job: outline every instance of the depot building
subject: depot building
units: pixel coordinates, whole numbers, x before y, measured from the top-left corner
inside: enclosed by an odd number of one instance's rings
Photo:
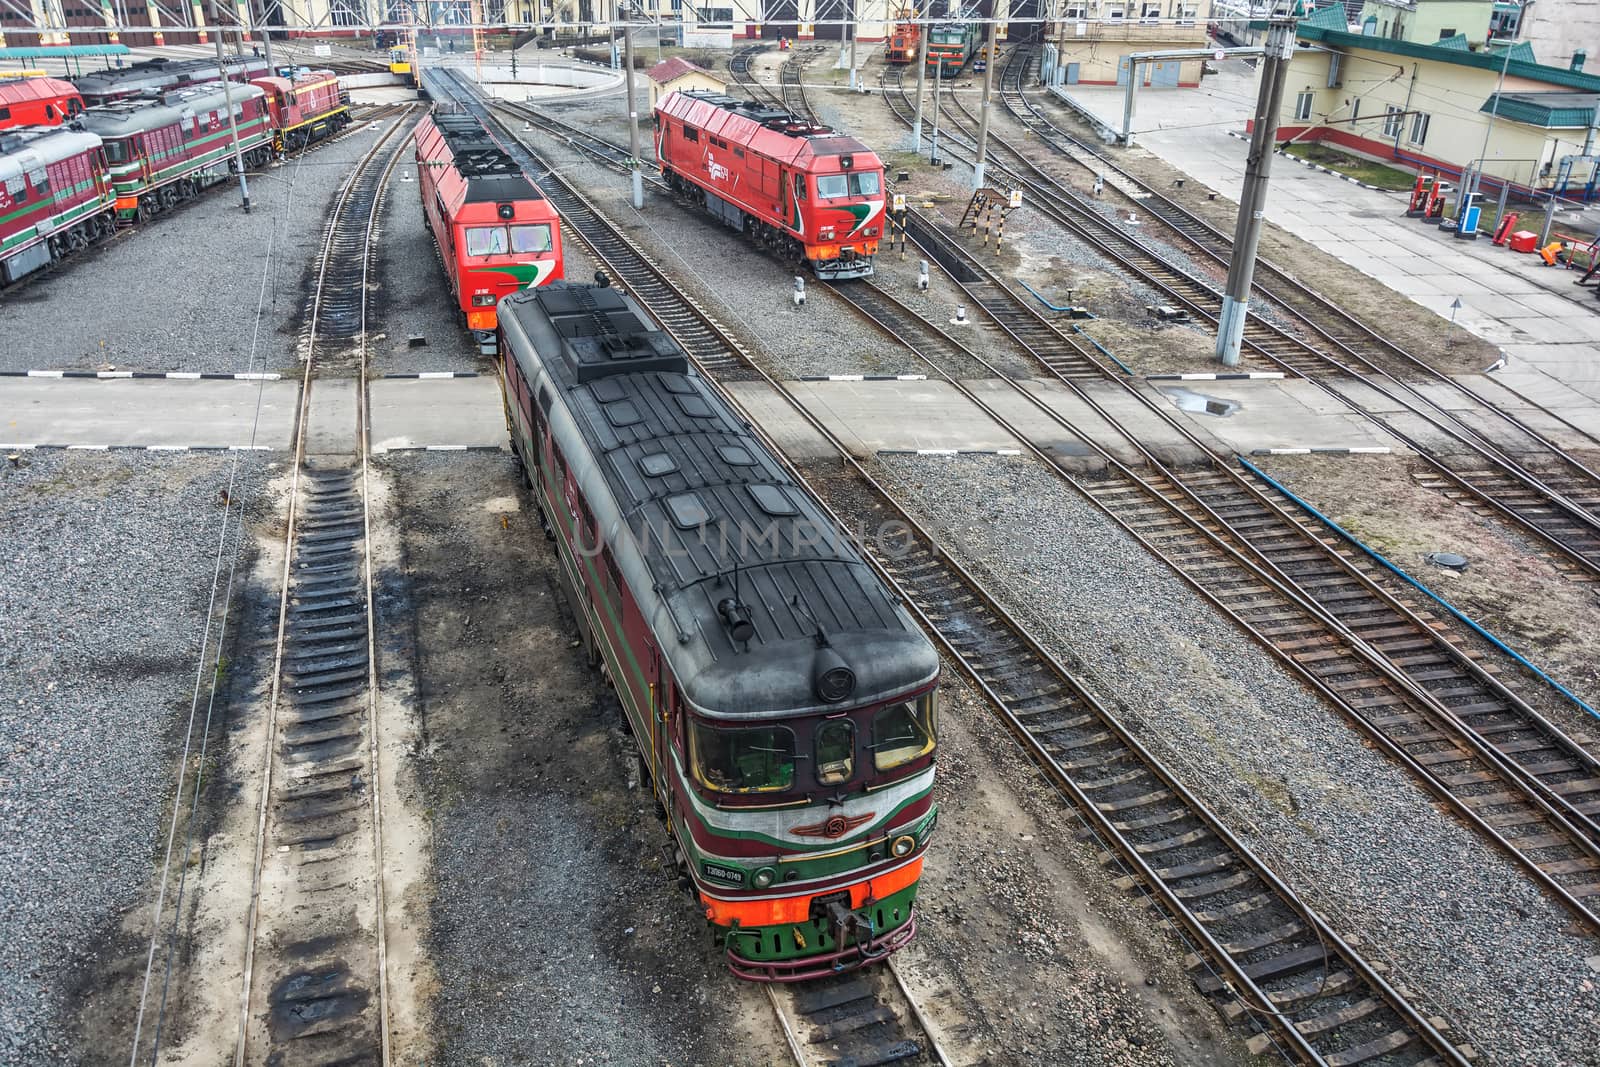
[[[1527,42],[1498,47],[1492,42],[1475,49],[1463,33],[1430,44],[1351,31],[1345,7],[1334,4],[1301,21],[1279,116],[1278,144],[1319,142],[1405,170],[1460,178],[1465,168],[1481,168],[1485,192],[1494,197],[1505,184],[1515,196],[1530,197],[1550,192],[1575,200],[1591,200],[1597,197],[1596,112],[1600,96],[1600,77],[1582,71],[1586,57],[1580,49],[1562,66],[1537,62]]]

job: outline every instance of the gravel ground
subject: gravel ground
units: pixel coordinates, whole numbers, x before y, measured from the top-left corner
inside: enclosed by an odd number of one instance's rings
[[[0,467],[0,526],[8,533],[0,564],[0,828],[6,840],[6,862],[0,865],[0,1063],[68,1063],[73,1008],[93,1012],[97,986],[79,987],[89,1000],[68,1003],[79,977],[114,937],[122,911],[141,900],[164,845],[165,820],[189,709],[223,513],[217,491],[228,484],[234,456],[58,453],[28,454],[19,467]],[[241,453],[233,496],[254,510],[273,462]]]
[[[439,252],[425,221],[418,191],[416,170],[409,148],[390,185],[383,204],[379,252],[381,286],[373,314],[384,332],[371,346],[371,374],[431,371],[492,371],[493,361],[479,355],[478,348],[451,297]],[[416,348],[408,345],[410,335],[421,335],[427,343]]]
[[[434,871],[427,946],[438,980],[432,1007],[440,1064],[778,1062],[783,1053],[746,1020],[771,1027],[764,996],[728,977],[708,943],[697,911],[657,866],[665,838],[647,792],[629,787],[622,712],[577,650],[573,625],[558,591],[554,558],[506,455],[392,456],[383,465],[394,476],[409,588],[404,615],[416,627],[418,695],[428,746],[420,756],[426,801],[433,817]]]
[[[253,212],[242,214],[237,188],[219,186],[171,215],[125,234],[77,262],[0,299],[0,369],[97,369],[109,364],[124,370],[234,372],[248,369],[263,286],[260,253],[241,254],[241,248],[265,249],[272,241],[274,267],[267,281],[267,309],[255,346],[254,370],[289,372],[297,365],[296,342],[306,285],[301,265],[311,262],[321,241],[326,213],[351,164],[370,147],[378,133],[359,123],[345,136],[249,178]],[[51,308],[71,304],[72,314],[49,313]],[[86,293],[104,294],[99,300],[84,300]]]
[[[1440,814],[1403,774],[1363,745],[1357,735],[1080,498],[1030,462],[989,457],[895,458],[887,464],[927,514],[940,517],[965,560],[980,560],[1013,605],[1021,605],[1062,652],[1126,710],[1130,723],[1284,876],[1347,929],[1388,954],[1411,987],[1424,992],[1462,1028],[1488,1064],[1593,1067],[1600,1036],[1592,1009],[1600,960],[1593,941],[1571,933],[1569,917],[1540,895],[1520,872],[1466,829]]]

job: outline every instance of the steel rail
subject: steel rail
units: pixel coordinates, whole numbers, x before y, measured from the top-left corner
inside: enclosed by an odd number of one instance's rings
[[[1584,879],[1600,880],[1600,825],[1523,761],[1506,754],[1358,631],[1257,546],[1259,539],[1281,537],[1271,531],[1241,531],[1093,397],[1057,374],[1074,394],[1136,449],[1163,485],[1135,471],[1098,442],[1081,434],[1064,416],[1010,375],[881,289],[839,285],[835,290],[1013,437],[1037,459],[1088,499],[1285,665],[1328,699],[1350,722],[1594,931],[1600,932],[1600,916],[1582,899],[1600,891]],[[1006,383],[1032,407],[1098,454],[1124,485],[1136,487],[1163,515],[1176,514],[1210,551],[1204,561],[1163,549],[1146,531],[1106,500],[1108,483],[1088,483],[1063,467],[1051,452],[962,381],[904,337],[904,330],[872,307],[885,302]],[[1427,722],[1449,738],[1446,749],[1420,731],[1411,744],[1429,751],[1411,753],[1405,733],[1394,734],[1354,705],[1346,692],[1357,687],[1350,677],[1337,684],[1295,657],[1236,604],[1214,578],[1200,581],[1196,573],[1218,559],[1244,573],[1231,584],[1248,589],[1250,581],[1264,583],[1264,590],[1250,592],[1250,612],[1262,613],[1261,592],[1274,592],[1289,610],[1313,621],[1350,649],[1373,673],[1405,695]],[[1382,609],[1440,647],[1469,686],[1499,698],[1552,755],[1569,762],[1572,773],[1600,775],[1600,763],[1361,570],[1332,550],[1325,553],[1344,582],[1353,582]],[[1261,489],[1218,460],[1209,461],[1212,470],[1265,507],[1279,530],[1290,529],[1300,545],[1320,553],[1326,548],[1313,533],[1272,503]],[[1471,801],[1489,795],[1500,780],[1524,795],[1529,809],[1513,825],[1530,829],[1515,839],[1497,828],[1513,813],[1482,816]],[[1454,786],[1446,779],[1483,772],[1458,766],[1475,762],[1491,768],[1491,777]],[[1558,848],[1566,853],[1540,860],[1533,853]],[[1363,628],[1381,632],[1384,626],[1376,620]],[[1334,590],[1343,599],[1349,589]]]
[[[1587,580],[1600,576],[1600,517],[1529,471],[1493,443],[1412,388],[1346,349],[1346,363],[1254,316],[1246,329],[1246,344],[1275,365],[1313,382],[1318,388],[1356,410],[1415,451],[1444,478],[1547,543],[1584,571]],[[1035,208],[1189,310],[1214,323],[1219,299],[1213,286],[1164,260],[1161,254],[1111,224],[1021,152],[991,130],[990,143],[1011,154],[1014,166],[992,155],[992,161],[1000,171],[1011,175],[1033,193]],[[1303,366],[1282,352],[1285,347],[1385,395],[1495,469],[1471,474],[1507,479],[1539,498],[1520,507],[1508,499],[1507,489],[1492,491],[1476,484],[1413,435],[1341,392],[1337,378],[1306,374]],[[907,124],[905,93],[897,77],[890,79],[886,70],[885,99],[899,120]],[[957,128],[950,132],[950,141],[970,155],[976,150],[959,114],[947,111]],[[1108,238],[1136,251],[1147,260],[1143,267],[1109,245]],[[1410,401],[1389,391],[1375,376],[1391,382],[1414,398]],[[1600,503],[1600,477],[1593,477],[1594,484],[1581,487]],[[1558,450],[1557,455],[1588,478],[1587,468]],[[1186,294],[1157,276],[1153,269],[1191,290]],[[1537,502],[1545,500],[1560,514],[1552,519]],[[897,107],[888,90],[892,83],[902,99]],[[1031,179],[1015,169],[1019,165],[1033,172]],[[953,106],[965,115],[965,107],[957,100]],[[1258,342],[1264,333],[1273,347]]]
[[[1314,935],[1326,962],[1338,958],[1346,979],[1377,998],[1410,1040],[1420,1041],[1440,1062],[1466,1067],[1468,1059],[1363,957],[1287,886],[1101,704],[1005,609],[906,512],[831,430],[747,355],[736,339],[726,335],[721,348],[739,354],[738,361],[774,390],[806,424],[833,447],[856,479],[905,524],[929,555],[932,567],[961,585],[1008,639],[1026,650],[1031,662],[1052,675],[1105,728],[1095,741],[1112,740],[1162,783],[1162,788],[1184,806],[1180,818],[1196,818],[1260,883]],[[1169,875],[1153,867],[1135,843],[1089,795],[1062,762],[1025,725],[1012,704],[984,679],[983,670],[922,604],[910,585],[869,549],[865,554],[879,574],[904,600],[967,677],[974,682],[1011,733],[1059,791],[1071,801],[1105,846],[1167,911],[1220,974],[1210,988],[1240,999],[1271,1033],[1274,1040],[1305,1063],[1328,1064],[1272,996],[1253,978],[1250,965],[1234,957],[1252,951],[1235,944],[1232,953],[1210,930]],[[659,316],[672,310],[661,305],[675,301],[690,317],[700,318],[697,305],[640,253],[616,279],[639,297],[664,281],[669,289],[650,308]],[[812,489],[841,528],[849,529],[814,481],[803,474],[707,368],[705,379],[749,424],[798,481]],[[589,244],[587,227],[574,227],[575,236]],[[658,276],[635,280],[640,267]],[[670,318],[663,317],[663,326],[676,336]],[[603,217],[592,211],[585,224]],[[604,262],[599,246],[589,245]],[[1212,923],[1229,917],[1212,915]]]
[[[300,491],[306,456],[306,440],[312,381],[317,370],[316,348],[329,272],[335,262],[341,222],[369,168],[403,125],[409,106],[361,158],[341,186],[320,253],[309,324],[306,361],[296,413],[278,617],[274,645],[260,791],[257,812],[250,896],[245,926],[245,945],[234,1057],[235,1067],[245,1067],[249,1053],[252,996],[262,904],[262,887],[266,856],[268,818],[274,796],[275,773],[292,589],[291,575],[301,520]],[[390,1063],[388,991],[382,885],[381,840],[377,809],[377,783],[374,776],[371,795],[374,806],[374,830],[378,868],[375,872],[375,952],[379,962],[378,989],[379,1062],[385,1067]],[[361,268],[361,347],[365,358],[365,320],[371,234],[377,223],[382,191],[410,138],[409,130],[390,156],[378,181],[370,210],[363,226],[363,262]],[[366,618],[370,643],[375,624],[368,560]],[[367,498],[363,493],[363,527],[369,522]],[[369,690],[374,700],[376,691],[369,660]],[[358,412],[358,434],[365,432]],[[364,392],[364,378],[358,382],[358,393]],[[365,463],[365,441],[361,447]]]
[[[1225,263],[1231,253],[1232,237],[1213,223],[1171,199],[1116,162],[1103,148],[1063,130],[1020,88],[1037,56],[1032,50],[1018,49],[1013,57],[1024,66],[1014,79],[1010,62],[1003,71],[1000,89],[1003,104],[1018,122],[1037,135],[1048,147],[1098,172],[1115,174],[1113,185],[1130,187],[1123,191],[1200,250]],[[1257,279],[1252,290],[1284,307],[1344,347],[1354,351],[1357,345],[1372,345],[1433,381],[1450,387],[1552,451],[1566,452],[1512,413],[1492,405],[1489,400],[1452,375],[1442,373],[1421,358],[1416,357],[1279,264],[1258,255],[1257,271],[1278,278],[1284,287],[1267,288],[1265,282]],[[1594,435],[1540,404],[1536,407],[1574,432],[1593,440]],[[1303,305],[1309,303],[1316,313],[1331,317],[1332,324],[1308,319]],[[1333,333],[1340,327],[1351,327],[1358,336],[1353,340]],[[1085,155],[1095,159],[1092,165],[1081,157]]]

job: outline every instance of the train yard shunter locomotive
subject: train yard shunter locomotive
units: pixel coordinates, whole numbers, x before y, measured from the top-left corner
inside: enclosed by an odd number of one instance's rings
[[[891,64],[911,64],[916,62],[920,43],[921,26],[913,20],[915,14],[915,10],[901,9],[898,15],[899,21],[895,25],[885,44],[885,61]]]
[[[904,608],[814,499],[693,369],[682,349],[632,300],[607,287],[562,284],[509,296],[500,307],[502,387],[514,447],[557,548],[561,578],[593,661],[601,661],[619,697],[668,825],[672,865],[697,899],[733,972],[749,980],[800,982],[877,961],[912,940],[924,853],[937,816],[932,798],[939,658]]]
[[[0,130],[25,126],[59,126],[79,114],[84,108],[82,98],[71,82],[49,77],[0,78]]]
[[[178,60],[155,58],[117,69],[108,69],[74,79],[74,83],[85,104],[91,106],[142,96],[148,98],[176,89],[218,80],[218,62],[210,59]],[[224,58],[222,66],[231,81],[242,83],[275,73],[264,59],[239,55]]]
[[[484,353],[493,353],[499,299],[520,289],[544,285],[563,276],[558,212],[471,114],[436,112],[418,125],[414,142],[423,212],[442,258],[453,296]]]
[[[221,82],[175,90],[158,101],[131,100],[85,109],[80,125],[103,140],[105,156],[116,192],[115,210],[119,221],[132,222],[161,213],[228,177],[234,165],[233,135],[228,116],[227,95]],[[264,166],[271,158],[274,133],[264,91],[253,84],[230,87],[239,148],[247,167]]]
[[[793,114],[709,91],[667,93],[656,105],[658,158],[664,178],[677,191],[701,204],[715,217],[780,255],[805,261],[819,278],[834,280],[870,276],[885,224],[884,169],[877,155],[856,139],[810,123]]]
[[[0,133],[0,285],[7,285],[112,234],[116,229],[111,210],[115,195],[104,158],[100,137],[72,128],[33,127]]]
[[[310,70],[302,68],[293,71],[287,70],[278,75],[253,78],[250,83],[266,93],[266,103],[274,133],[274,147],[281,152],[294,151],[341,130],[351,121],[349,95],[340,87],[336,73],[330,70]]]

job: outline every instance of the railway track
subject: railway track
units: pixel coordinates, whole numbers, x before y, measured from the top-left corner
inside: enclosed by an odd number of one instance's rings
[[[803,79],[807,66],[825,50],[824,46],[811,45],[794,51],[780,68],[780,100],[783,108],[792,114],[801,117],[814,127],[821,124],[807,97]]]
[[[863,545],[864,552],[982,695],[1057,789],[1072,802],[1101,845],[1125,870],[1124,884],[1156,901],[1195,952],[1190,962],[1199,987],[1222,1002],[1230,1017],[1256,1031],[1252,1046],[1308,1063],[1384,1062],[1395,1067],[1466,1066],[1469,1056],[1444,1036],[1442,1021],[1426,1015],[1383,978],[1381,971],[1266,866],[1018,621],[936,542],[827,428],[746,355],[739,342],[724,332],[720,348],[765,382],[838,451],[841,461],[809,474],[791,467],[848,530],[858,521],[900,517],[910,534],[906,551],[890,556],[881,545]],[[625,236],[595,211],[571,227],[615,272],[615,280],[643,299],[671,333],[678,323],[698,323],[682,341],[687,346],[701,328],[722,329],[706,321],[693,301],[641,255],[611,259],[599,251]],[[596,225],[612,228],[612,238],[602,240]],[[723,390],[736,411],[744,408]]]
[[[1244,629],[1333,702],[1350,720],[1583,920],[1600,929],[1594,910],[1600,901],[1600,826],[1600,766],[1591,754],[1550,723],[1435,629],[1433,616],[1412,609],[1382,585],[1365,560],[1330,543],[1304,516],[1273,501],[1267,491],[1218,460],[1200,471],[1168,472],[1139,440],[1087,394],[1074,390],[1139,451],[1156,474],[1139,475],[1094,444],[1114,474],[1094,481],[1070,475],[1042,448],[1036,454],[1074,487],[1092,499]],[[1103,376],[1087,343],[1060,333],[939,230],[923,223],[914,229],[917,240],[963,284],[1032,358],[1067,384]],[[837,283],[829,288],[915,354],[1021,441],[1029,438],[947,369],[950,358],[963,358],[1012,385],[1014,392],[1073,436],[1077,432],[1055,410],[949,332],[870,283]],[[1163,409],[1148,406],[1204,455],[1207,449]],[[1206,543],[1216,533],[1228,537],[1227,545]]]
[[[1413,449],[1433,470],[1443,486],[1499,514],[1553,548],[1557,565],[1571,578],[1586,582],[1600,580],[1600,476],[1548,439],[1535,434],[1526,441],[1531,454],[1548,469],[1542,473],[1531,469],[1532,460],[1520,458],[1426,395],[1353,354],[1327,355],[1310,343],[1252,315],[1245,329],[1246,346],[1273,366],[1306,378]],[[1221,297],[1212,283],[1164,260],[1162,253],[1123,231],[1028,159],[1025,153],[991,132],[996,165],[1028,191],[1035,209],[1100,250],[1133,274],[1197,316],[1215,324]],[[971,155],[975,152],[970,114],[963,120],[960,104],[949,110],[948,144]],[[898,118],[908,126],[912,121],[900,71],[885,71],[884,97]],[[1361,390],[1376,390],[1402,406],[1399,414],[1381,414],[1370,410],[1370,393]],[[1485,413],[1504,422],[1511,417],[1479,399]],[[1440,435],[1446,444],[1431,446],[1418,435],[1430,432]],[[1306,372],[1307,360],[1312,360],[1319,373]]]
[[[796,1067],[820,1067],[845,1064],[870,1065],[897,1063],[910,1067],[952,1067],[948,1057],[892,960],[881,966],[799,985],[766,984],[765,989]]]
[[[870,285],[835,289],[1076,489],[1088,497],[1250,635],[1321,693],[1355,726],[1585,923],[1600,933],[1600,760],[1544,718],[1447,636],[1432,614],[1412,608],[1381,583],[1378,570],[1259,484],[1214,456],[1176,418],[1137,389],[1127,392],[1208,459],[1196,470],[1165,463],[1101,401],[1055,369],[1060,355],[1012,337],[1140,455],[1145,466],[1136,472],[1017,380],[889,294]],[[913,330],[932,333],[1011,389],[1032,408],[1100,456],[1108,473],[1093,479],[1076,474],[938,361],[906,340]],[[980,274],[984,269],[956,245],[966,271]],[[1013,295],[1010,317],[1032,313]]]
[[[765,103],[780,110],[785,108],[783,98],[755,78],[752,67],[755,57],[768,50],[770,46],[764,43],[745,47],[734,53],[729,60],[729,70],[738,85],[746,90],[754,103]]]
[[[383,190],[410,140],[410,123],[398,118],[356,165],[337,197],[320,253],[309,324],[285,538],[283,583],[275,644],[239,1015],[235,1064],[390,1062],[386,919],[377,715],[377,684],[365,392],[367,304]],[[356,393],[355,454],[326,454],[309,448],[307,428],[312,396],[319,387],[338,389],[349,383]]]
[[[674,295],[677,290],[662,269],[640,249],[575,186],[492,115],[469,81],[457,71],[435,69],[427,72],[428,83],[435,91],[437,99],[446,99],[477,117],[500,143],[502,148],[519,164],[561,214],[565,231],[579,235],[614,278],[628,278],[630,287],[696,359],[709,368],[732,372],[749,360],[732,339],[698,303]]]

